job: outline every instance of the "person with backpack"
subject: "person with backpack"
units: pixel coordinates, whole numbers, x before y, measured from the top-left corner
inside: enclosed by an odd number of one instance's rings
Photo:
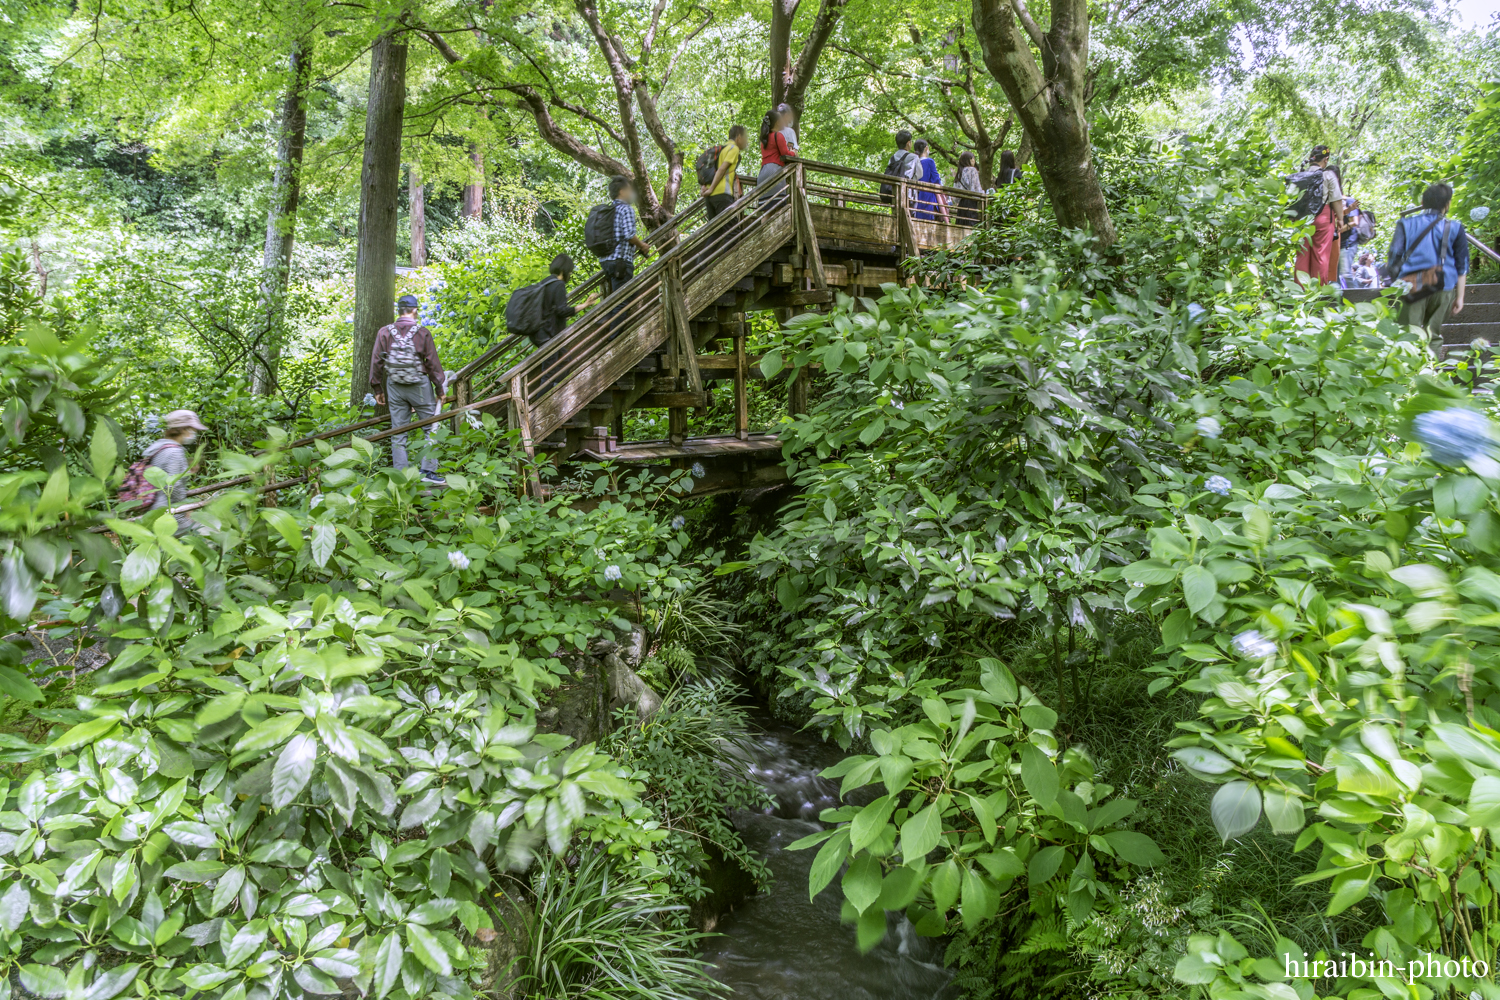
[[[1346,283],[1350,280],[1363,240],[1361,233],[1361,221],[1364,216],[1357,199],[1346,198],[1346,214],[1339,241],[1340,253],[1337,272],[1340,283],[1348,287]]]
[[[1397,322],[1425,329],[1434,353],[1440,353],[1442,346],[1442,329],[1447,316],[1460,313],[1464,307],[1466,280],[1470,262],[1468,245],[1463,224],[1447,217],[1453,190],[1448,184],[1434,183],[1424,191],[1421,201],[1422,212],[1400,219],[1391,238],[1386,272],[1404,292]]]
[[[714,219],[742,196],[741,183],[737,175],[737,170],[741,154],[748,146],[747,128],[736,123],[729,131],[727,144],[716,147],[711,147],[700,156],[696,166],[702,196],[706,199],[706,218]],[[705,167],[709,173],[705,180]]]
[[[783,130],[791,125],[792,111],[788,106],[783,104],[769,110],[764,117],[759,130],[761,149],[761,166],[757,179],[757,187],[761,190],[782,172],[788,161],[796,155]],[[760,197],[760,205],[764,210],[785,202],[784,193]],[[784,187],[784,182],[776,184],[776,191]]]
[[[1337,279],[1337,265],[1336,236],[1343,224],[1344,207],[1340,176],[1336,168],[1329,167],[1330,149],[1323,144],[1312,148],[1302,170],[1288,178],[1288,183],[1301,193],[1289,210],[1294,218],[1313,217],[1314,231],[1298,252],[1295,265],[1295,279],[1302,285],[1304,276],[1320,283],[1335,283]]]
[[[608,191],[612,208],[608,243],[611,249],[601,258],[601,268],[606,280],[606,296],[623,286],[634,276],[635,255],[649,256],[651,248],[638,234],[638,221],[635,207],[636,193],[630,179],[622,175],[615,175],[610,181]],[[594,224],[594,214],[606,206],[601,206],[592,212],[586,226]],[[592,237],[585,232],[591,250],[597,252]]]
[[[983,192],[983,185],[977,168],[975,153],[966,151],[960,155],[952,185],[957,188],[978,194]],[[979,221],[979,200],[969,198],[958,198],[955,213],[955,222],[960,225],[975,226]]]
[[[917,179],[922,173],[920,158],[909,147],[912,140],[912,133],[904,129],[895,132],[894,139],[896,150],[889,159],[882,174],[897,179]],[[880,185],[881,200],[887,204],[892,203],[895,189],[895,183],[884,183]]]
[[[193,410],[180,409],[169,412],[163,419],[163,436],[145,449],[141,460],[130,466],[118,495],[119,500],[144,513],[181,504],[186,500],[187,488],[184,478],[190,467],[188,451],[200,434],[209,431]],[[155,468],[175,478],[167,493],[151,484],[145,474],[148,468]],[[177,534],[181,534],[190,527],[188,514],[179,513],[174,515],[178,523]]]
[[[398,300],[398,319],[377,333],[372,352],[370,382],[378,404],[388,405],[392,427],[397,427],[435,414],[443,393],[445,375],[431,331],[416,318],[421,302],[409,293]],[[430,439],[424,430],[424,444],[420,461],[421,479],[430,485],[446,485],[446,481],[437,474],[437,459],[430,454]],[[398,470],[408,467],[407,432],[401,432],[390,437],[392,466]]]
[[[938,220],[946,223],[949,219],[946,196],[942,192],[923,189],[918,189],[915,198],[917,209],[913,214],[916,219],[924,221]],[[942,185],[942,179],[934,160],[928,154],[931,145],[923,138],[915,143],[914,152],[919,157],[920,172],[915,179],[927,184]]]

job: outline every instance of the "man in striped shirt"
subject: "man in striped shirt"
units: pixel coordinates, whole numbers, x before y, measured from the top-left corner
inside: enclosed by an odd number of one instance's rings
[[[614,232],[615,246],[611,253],[601,260],[601,268],[607,280],[606,295],[621,287],[633,277],[636,252],[644,256],[649,256],[650,248],[637,234],[637,216],[634,206],[636,194],[630,180],[621,174],[611,178],[609,186],[610,196],[615,203]]]

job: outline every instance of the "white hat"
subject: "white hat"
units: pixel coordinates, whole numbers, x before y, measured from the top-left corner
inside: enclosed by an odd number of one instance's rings
[[[165,415],[163,422],[166,429],[171,430],[189,428],[202,432],[207,432],[208,428],[201,422],[197,414],[193,411],[185,409],[173,410]]]

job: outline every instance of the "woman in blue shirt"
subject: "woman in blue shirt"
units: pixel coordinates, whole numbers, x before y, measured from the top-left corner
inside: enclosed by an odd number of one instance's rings
[[[1428,333],[1434,351],[1440,354],[1442,346],[1442,328],[1447,316],[1458,314],[1464,307],[1466,278],[1469,267],[1469,250],[1462,223],[1445,217],[1451,202],[1452,187],[1439,183],[1427,187],[1422,196],[1423,212],[1401,219],[1396,225],[1389,250],[1387,273],[1394,279],[1438,266],[1441,272],[1441,289],[1419,300],[1403,304],[1398,319],[1399,323],[1421,327]]]
[[[916,220],[931,221],[938,217],[944,222],[948,221],[946,198],[941,192],[919,189],[916,193],[916,203],[913,215]],[[925,183],[942,185],[942,178],[935,163],[927,154],[930,144],[925,140],[919,140],[915,143],[914,150],[920,159],[921,175],[914,179]]]

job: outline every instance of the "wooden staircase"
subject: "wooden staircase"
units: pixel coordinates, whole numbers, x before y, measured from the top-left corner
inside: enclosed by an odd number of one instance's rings
[[[479,405],[520,431],[529,454],[542,447],[557,456],[682,465],[722,459],[746,472],[745,459],[780,452],[774,435],[750,433],[746,384],[760,375],[758,359],[746,356],[747,312],[774,309],[780,319],[830,303],[837,288],[856,295],[904,277],[903,262],[927,250],[954,245],[968,235],[971,227],[915,217],[908,193],[928,189],[980,202],[976,212],[984,212],[983,195],[903,181],[888,204],[878,193],[887,176],[800,160],[763,189],[752,190],[715,219],[703,221],[701,200],[651,234],[650,242],[663,249],[659,257],[540,350],[521,337],[507,337],[459,371],[454,381],[456,406]],[[687,409],[706,406],[714,381],[732,382],[737,426],[733,434],[695,439],[686,436]],[[624,413],[645,406],[668,410],[669,435],[665,441],[621,442]],[[572,291],[569,300],[577,302],[603,282],[598,273]],[[805,384],[790,387],[790,408],[805,407]]]

